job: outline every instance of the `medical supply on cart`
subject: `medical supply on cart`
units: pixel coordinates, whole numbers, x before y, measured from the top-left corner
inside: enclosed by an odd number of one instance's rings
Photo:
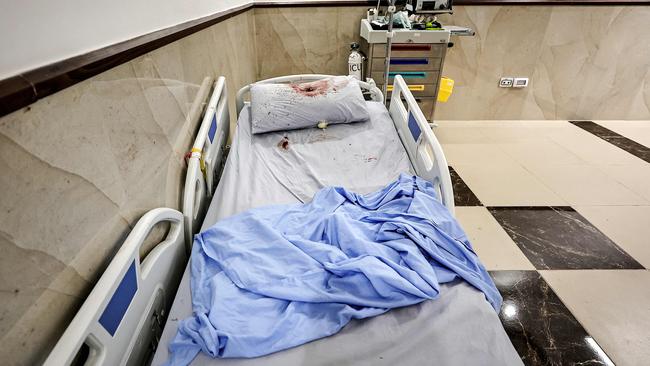
[[[350,54],[348,60],[348,67],[349,75],[354,77],[358,80],[362,80],[362,70],[363,62],[365,58],[359,50],[360,46],[358,43],[355,42],[350,45],[351,49]]]
[[[364,80],[373,79],[385,93],[388,100],[392,91],[388,88],[396,75],[401,75],[409,85],[409,89],[413,94],[426,118],[433,123],[436,101],[447,101],[453,87],[453,81],[442,81],[441,77],[447,49],[454,46],[450,36],[473,36],[475,32],[471,28],[443,25],[435,15],[443,13],[452,13],[452,0],[408,0],[404,6],[404,0],[396,4],[404,8],[397,11],[394,3],[386,9],[384,16],[378,16],[372,22],[362,18],[360,33],[361,38],[360,51],[367,57],[362,69]],[[388,30],[389,20],[392,14],[391,24],[395,29]],[[445,94],[439,96],[440,91]]]

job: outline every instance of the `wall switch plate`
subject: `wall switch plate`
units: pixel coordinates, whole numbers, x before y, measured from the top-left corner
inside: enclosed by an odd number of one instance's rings
[[[514,78],[510,77],[502,77],[499,82],[499,87],[505,88],[509,88],[513,86],[514,82]]]
[[[516,88],[523,88],[528,86],[529,80],[528,78],[514,78],[514,81],[512,86]]]

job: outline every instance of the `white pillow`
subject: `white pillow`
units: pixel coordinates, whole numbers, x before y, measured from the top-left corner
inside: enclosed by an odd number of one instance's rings
[[[356,79],[350,76],[339,76],[316,81],[297,84],[254,84],[251,88],[251,105],[252,133],[256,134],[273,131],[298,129],[317,126],[323,122],[327,124],[335,124],[368,121],[370,117],[359,85]]]

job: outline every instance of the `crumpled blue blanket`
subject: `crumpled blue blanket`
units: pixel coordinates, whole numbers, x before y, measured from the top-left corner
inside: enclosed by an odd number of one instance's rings
[[[438,296],[440,284],[461,278],[483,292],[488,302],[498,311],[502,299],[458,223],[438,199],[433,184],[418,177],[403,174],[395,181],[376,193],[360,195],[337,186],[320,189],[310,203],[261,207],[223,220],[195,237],[191,259],[191,287],[193,315],[179,323],[178,333],[169,346],[170,354],[169,364],[188,365],[200,350],[214,357],[256,357],[303,344],[312,340],[335,334],[353,318],[358,319],[379,315],[393,308],[416,304]]]

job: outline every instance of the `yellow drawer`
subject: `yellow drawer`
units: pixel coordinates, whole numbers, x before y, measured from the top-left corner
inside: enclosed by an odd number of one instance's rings
[[[412,94],[416,97],[420,96],[425,97],[431,97],[435,96],[435,92],[436,90],[437,84],[409,84],[408,87]],[[387,94],[390,96],[393,86],[388,84],[387,90]],[[383,85],[378,85],[379,89],[383,91]]]

